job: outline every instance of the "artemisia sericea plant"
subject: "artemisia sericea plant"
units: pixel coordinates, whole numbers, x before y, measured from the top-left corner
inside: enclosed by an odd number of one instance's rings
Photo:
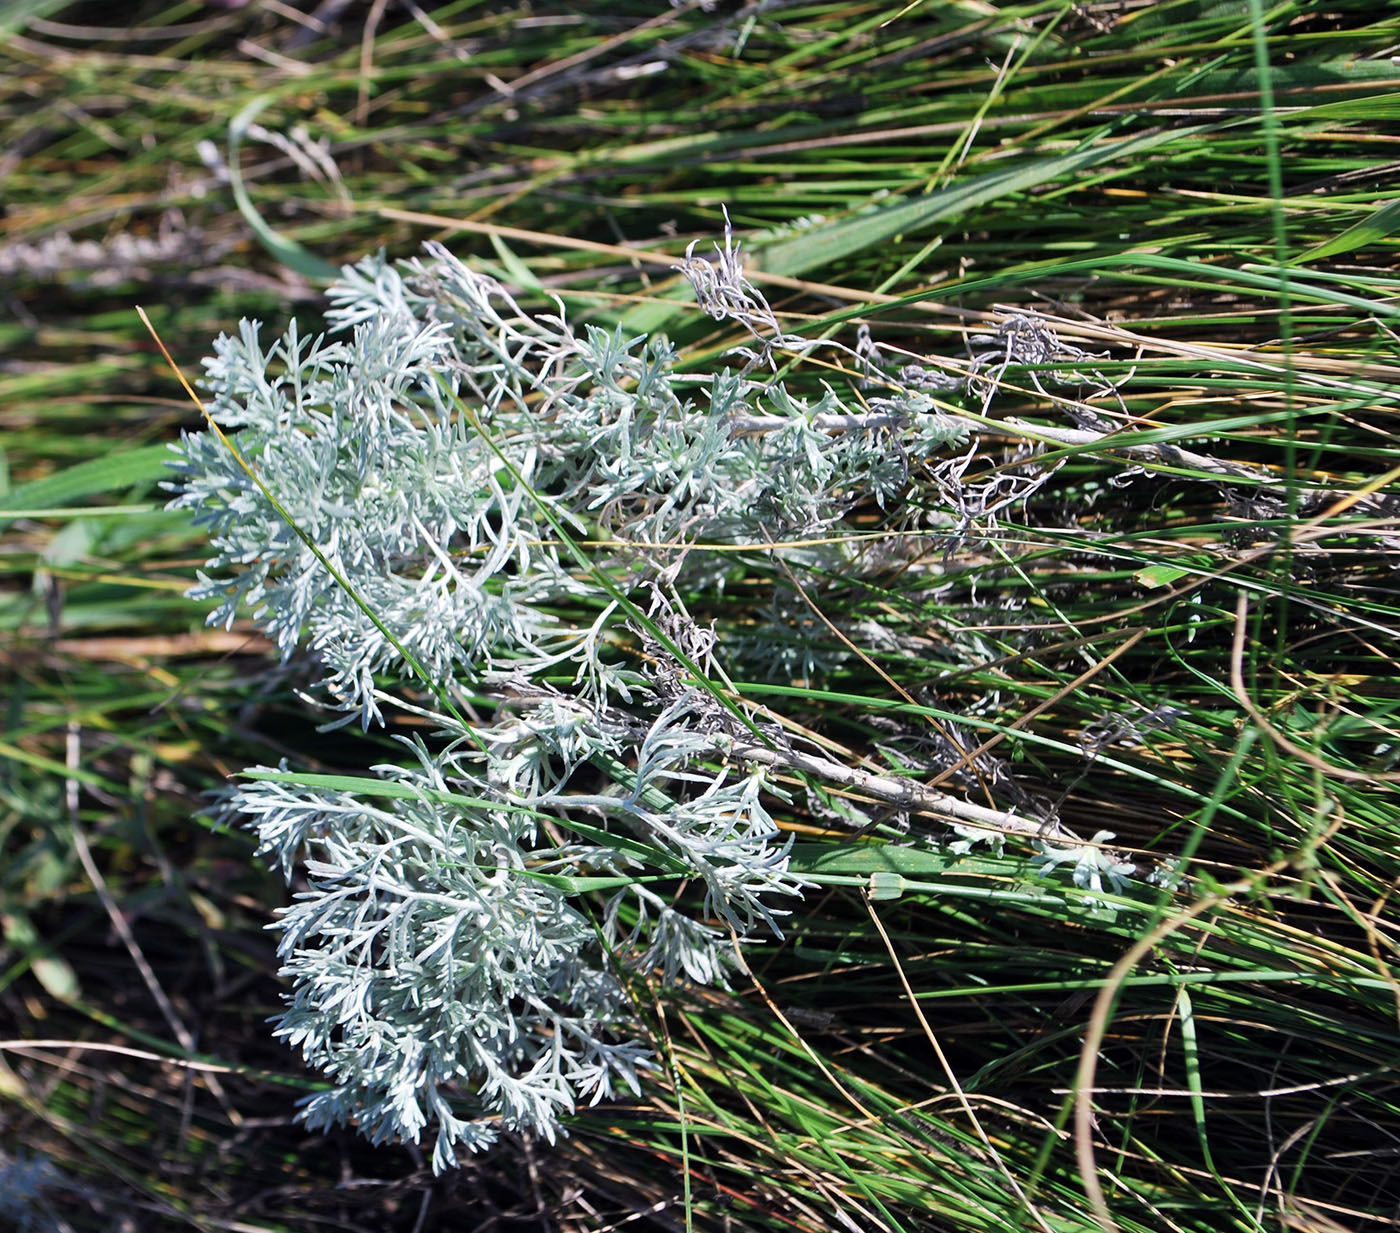
[[[250,320],[216,342],[203,379],[212,430],[185,434],[175,449],[172,506],[191,512],[215,549],[191,594],[213,603],[212,623],[250,612],[286,658],[305,652],[329,723],[381,724],[386,705],[418,716],[402,762],[329,782],[282,768],[254,767],[220,799],[220,817],[252,828],[262,857],[303,886],[275,923],[288,1000],[274,1030],[330,1081],[303,1109],[311,1127],[352,1122],[374,1141],[435,1139],[436,1171],[509,1129],[552,1139],[569,1112],[637,1085],[648,1054],[638,1041],[628,983],[640,973],[704,984],[725,981],[736,939],[773,934],[805,886],[774,818],[774,766],[820,775],[835,764],[795,751],[779,727],[739,711],[714,684],[734,662],[785,681],[822,671],[818,651],[775,634],[797,599],[775,581],[773,638],[760,628],[729,647],[690,614],[683,596],[722,592],[732,557],[692,546],[744,546],[833,578],[879,565],[839,533],[857,507],[900,518],[910,491],[943,495],[949,541],[994,527],[996,511],[1026,496],[1051,470],[1029,464],[979,486],[962,480],[976,427],[936,404],[932,369],[888,363],[867,337],[853,349],[788,333],[749,282],[728,231],[714,263],[689,253],[682,267],[706,312],[744,325],[748,340],[710,374],[684,373],[668,340],[570,324],[563,309],[531,315],[500,284],[431,244],[421,260],[364,259],[329,290],[328,334],[308,339],[294,322],[273,342]],[[823,345],[866,387],[779,380],[777,358],[803,357]],[[1132,870],[1096,848],[1047,849],[1048,862],[1073,858],[1081,886]],[[987,357],[1015,351],[1026,331],[988,340]],[[961,392],[980,389],[973,364]]]

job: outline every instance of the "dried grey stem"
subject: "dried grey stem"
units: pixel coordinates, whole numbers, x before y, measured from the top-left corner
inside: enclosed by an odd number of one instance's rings
[[[1073,844],[1085,843],[1053,818],[1038,819],[965,801],[949,795],[927,790],[913,780],[869,772],[827,759],[795,751],[772,748],[745,741],[735,741],[724,748],[732,758],[764,766],[801,771],[829,784],[852,788],[886,803],[911,812],[923,813],[1000,833],[1049,837]]]
[[[194,264],[196,255],[205,262],[229,246],[223,243],[214,252],[206,238],[184,224],[177,216],[165,216],[156,235],[117,234],[106,240],[77,240],[62,231],[34,243],[16,242],[0,245],[0,279],[29,278],[46,281],[68,275],[85,275],[93,285],[106,286],[149,276],[152,267],[166,266],[179,267]]]

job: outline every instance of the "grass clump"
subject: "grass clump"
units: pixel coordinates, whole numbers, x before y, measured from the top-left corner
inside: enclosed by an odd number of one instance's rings
[[[1394,283],[1381,125],[1394,103],[1396,21],[1374,6],[1180,4],[1121,9],[1059,3],[536,12],[509,7],[372,8],[317,25],[271,9],[137,11],[126,28],[90,27],[81,7],[29,17],[5,36],[7,210],[0,256],[22,311],[5,329],[7,728],[4,739],[5,1164],[33,1179],[35,1212],[86,1229],[135,1204],[149,1227],[436,1227],[458,1221],[765,1228],[1366,1229],[1394,1222],[1396,983]],[[567,928],[534,951],[512,941],[469,970],[389,970],[366,943],[369,1002],[439,1016],[478,1063],[440,1076],[438,1165],[482,1131],[503,1141],[436,1177],[423,1155],[293,1123],[296,1097],[395,1139],[426,1089],[365,1075],[331,1031],[346,1003],[314,1004],[318,941],[366,928],[373,899],[395,944],[436,929],[499,876],[493,920]],[[182,360],[242,317],[302,321],[301,343],[224,342],[210,400],[250,470],[214,437],[183,437],[184,492],[214,521],[195,529],[159,488],[177,429],[200,432],[128,308],[139,299]],[[260,837],[198,821],[201,793],[243,767],[285,763],[234,798],[261,811]],[[457,978],[493,991],[496,1025],[449,1023]],[[321,342],[319,274],[383,249],[336,298]],[[225,628],[186,596],[213,530],[227,559],[203,585]],[[393,262],[440,240],[440,264],[412,266],[400,315]],[[273,1015],[328,1074],[299,1070],[264,1022]],[[254,852],[259,841],[295,873],[293,911]],[[342,852],[313,813],[332,803],[359,828]],[[539,1118],[516,1088],[557,1041],[541,1079]],[[512,954],[535,955],[538,986],[507,988]],[[279,918],[292,984],[276,985],[271,920]],[[377,346],[384,398],[355,404]],[[555,1125],[570,1132],[548,1151],[511,1131]],[[333,889],[346,915],[310,919]],[[303,833],[320,864],[296,873]]]

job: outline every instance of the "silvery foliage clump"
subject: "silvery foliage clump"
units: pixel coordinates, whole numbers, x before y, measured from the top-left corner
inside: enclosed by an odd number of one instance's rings
[[[746,726],[697,683],[715,672],[713,633],[689,618],[675,584],[723,586],[723,555],[689,547],[819,539],[858,504],[896,502],[916,467],[966,438],[966,426],[938,411],[924,388],[883,373],[878,396],[852,406],[830,386],[798,391],[774,376],[776,351],[803,354],[818,344],[786,333],[746,278],[728,234],[716,266],[689,253],[682,267],[708,313],[745,323],[753,337],[726,369],[682,378],[668,341],[568,323],[563,308],[531,316],[499,284],[431,244],[425,261],[362,260],[330,290],[330,334],[307,339],[294,323],[272,343],[248,320],[205,363],[210,418],[227,434],[185,433],[176,451],[173,507],[192,511],[216,550],[191,594],[215,602],[212,623],[249,611],[287,658],[304,646],[320,669],[319,695],[342,722],[380,723],[385,702],[430,721],[432,741],[411,741],[408,766],[381,766],[355,791],[260,767],[223,799],[222,816],[253,828],[262,854],[289,879],[303,862],[306,882],[275,925],[290,994],[275,1029],[331,1082],[304,1110],[313,1127],[353,1121],[373,1140],[418,1142],[435,1125],[434,1169],[493,1141],[501,1127],[553,1138],[565,1113],[637,1086],[647,1051],[628,1035],[633,977],[723,983],[740,941],[761,931],[780,936],[780,916],[804,887],[765,803],[775,793],[760,769],[724,759]],[[852,550],[830,535],[820,546],[782,550],[835,573],[852,564]],[[492,721],[467,724],[452,701],[465,689],[500,699]],[[697,911],[674,895],[682,882],[704,891]],[[602,912],[590,915],[583,891],[605,895]],[[631,597],[651,594],[645,618]],[[390,694],[379,683],[416,678]]]
[[[270,346],[254,321],[219,339],[205,367],[211,415],[236,441],[263,483],[258,484],[213,433],[185,434],[180,446],[178,507],[191,509],[218,549],[192,595],[217,601],[213,620],[226,623],[248,607],[287,657],[303,641],[326,667],[326,691],[366,724],[379,719],[373,678],[403,669],[402,655],[379,626],[387,626],[438,682],[462,672],[488,682],[570,663],[595,698],[622,687],[620,673],[599,655],[607,611],[595,627],[569,628],[553,614],[560,601],[593,595],[593,585],[579,581],[549,515],[578,537],[614,536],[640,545],[745,544],[816,534],[863,500],[889,501],[903,488],[907,451],[928,452],[964,433],[913,389],[893,398],[882,416],[847,407],[830,387],[810,398],[728,369],[684,382],[672,374],[676,354],[664,338],[637,338],[591,326],[576,334],[562,313],[528,316],[497,281],[468,269],[439,246],[429,246],[435,260],[394,266],[370,257],[330,290],[333,338],[305,339],[294,324]],[[355,585],[359,604],[322,564],[322,555]],[[629,558],[639,577],[650,558],[639,552]],[[481,427],[457,411],[459,403],[476,409]],[[288,518],[274,508],[263,486],[278,496]]]

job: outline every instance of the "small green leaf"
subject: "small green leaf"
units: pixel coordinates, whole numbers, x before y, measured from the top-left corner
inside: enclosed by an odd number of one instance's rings
[[[28,516],[38,516],[37,511],[49,507],[61,508],[85,497],[153,482],[171,475],[169,464],[174,457],[166,444],[99,456],[66,468],[58,473],[10,489],[0,500],[0,522],[8,511],[25,510]]]
[[[4,931],[4,939],[7,944],[24,953],[30,970],[46,992],[57,1001],[70,1002],[82,994],[75,970],[67,961],[54,955],[46,953],[38,932],[31,919],[23,911],[6,912],[0,918]]]
[[[1372,245],[1400,228],[1400,200],[1394,200],[1376,209],[1366,218],[1346,229],[1331,239],[1309,249],[1294,259],[1292,264],[1315,261]]]
[[[523,290],[543,293],[545,289],[536,276],[519,256],[495,233],[490,233],[489,239],[499,258],[509,281],[514,283],[516,287]]]
[[[227,164],[233,196],[240,213],[267,250],[283,265],[315,281],[333,282],[340,277],[340,270],[292,240],[275,231],[261,216],[248,194],[240,171],[239,148],[248,128],[260,112],[274,99],[274,95],[263,95],[254,99],[230,121]]]
[[[896,844],[860,842],[845,844],[802,843],[794,845],[790,852],[790,869],[805,874],[860,875],[884,873],[912,876],[923,876],[947,873],[955,867],[966,869],[968,865],[965,859],[949,852]]]
[[[1151,588],[1168,586],[1187,575],[1189,571],[1165,564],[1160,564],[1143,568],[1134,572],[1133,577],[1140,585]]]
[[[65,524],[49,539],[41,554],[45,564],[51,567],[62,567],[72,565],[92,555],[97,539],[96,528],[90,520],[79,517]]]
[[[867,890],[872,901],[886,901],[900,898],[906,887],[906,882],[902,875],[889,871],[879,871],[871,874]]]
[[[41,956],[33,959],[31,969],[35,977],[46,992],[57,1001],[68,1003],[81,997],[81,989],[76,972],[67,961],[56,956]]]

